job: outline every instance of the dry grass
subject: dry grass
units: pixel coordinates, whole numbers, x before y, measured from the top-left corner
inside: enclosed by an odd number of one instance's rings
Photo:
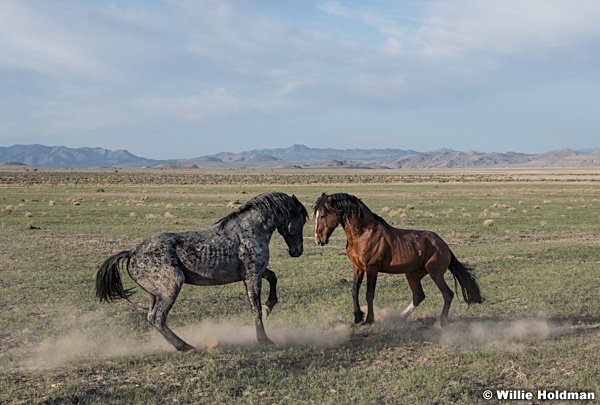
[[[588,172],[473,172],[365,173],[282,171],[232,173],[128,171],[42,171],[23,173],[4,173],[0,180],[4,208],[0,213],[0,263],[0,367],[0,403],[415,403],[480,403],[482,390],[502,388],[592,390],[600,394],[599,314],[597,266],[600,260],[597,221],[600,217],[600,175]],[[380,275],[377,286],[375,326],[359,327],[352,325],[351,266],[345,254],[345,236],[337,229],[327,247],[313,244],[310,223],[305,228],[305,254],[296,260],[287,257],[281,236],[273,235],[270,267],[278,274],[280,301],[266,322],[267,331],[278,344],[270,349],[256,345],[246,295],[241,284],[213,287],[184,287],[169,319],[171,326],[205,352],[180,354],[171,349],[145,321],[148,298],[140,289],[129,301],[100,305],[93,296],[94,272],[108,255],[133,246],[151,233],[207,227],[255,194],[272,190],[294,193],[309,208],[321,191],[354,193],[378,213],[404,228],[434,230],[449,243],[459,259],[475,267],[487,303],[468,307],[457,296],[450,311],[450,328],[440,329],[437,323],[442,297],[428,277],[422,282],[427,298],[406,323],[398,322],[398,314],[411,299],[404,276]],[[494,219],[494,226],[481,226],[486,219]],[[134,286],[124,275],[126,286]]]

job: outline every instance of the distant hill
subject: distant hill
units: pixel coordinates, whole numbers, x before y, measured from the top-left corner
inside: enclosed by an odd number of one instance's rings
[[[564,149],[546,152],[541,154],[527,154],[514,152],[500,153],[486,153],[471,151],[464,152],[447,149],[425,152],[396,149],[347,149],[311,148],[304,145],[294,145],[288,148],[266,149],[254,150],[238,153],[223,152],[218,154],[178,160],[154,160],[136,156],[125,150],[113,151],[101,148],[70,148],[62,146],[16,145],[8,147],[0,147],[0,165],[23,165],[58,168],[115,167],[145,167],[201,168],[256,167],[330,167],[396,169],[470,168],[485,167],[566,167],[600,167],[600,149],[587,152]]]
[[[122,165],[155,165],[156,161],[138,157],[125,150],[121,150],[113,151],[98,147],[94,148],[89,147],[77,148],[75,149],[62,146],[47,146],[35,144],[33,145],[16,145],[8,147],[0,147],[0,163],[5,162],[11,162],[25,164],[30,166],[49,167],[61,167],[78,168],[104,166],[112,167]]]
[[[274,160],[271,164],[288,165],[292,164],[309,167],[319,166],[336,167],[408,169],[499,167],[591,167],[600,166],[600,150],[596,149],[589,152],[583,152],[570,149],[564,149],[538,154],[527,154],[514,152],[500,153],[493,152],[487,153],[472,151],[463,152],[445,148],[429,152],[419,152],[411,150],[393,149],[347,149],[313,148],[302,145],[294,145],[288,148],[267,149],[253,150],[236,154],[228,153],[222,153],[211,156],[229,162],[243,162],[250,163],[252,156],[269,156],[276,157],[278,161]]]
[[[341,160],[378,161],[388,159],[393,159],[412,154],[417,154],[418,152],[409,150],[393,149],[342,149],[320,148],[310,148],[304,145],[296,145],[286,148],[253,150],[248,152],[242,152],[245,154],[259,154],[272,156],[283,160],[292,161],[318,161]]]

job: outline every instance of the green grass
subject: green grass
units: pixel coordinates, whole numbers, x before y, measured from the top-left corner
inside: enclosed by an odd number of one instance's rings
[[[600,316],[598,294],[600,174],[587,172],[404,172],[264,170],[209,172],[197,171],[108,170],[0,172],[0,403],[319,403],[413,403],[417,404],[480,403],[483,389],[526,389],[591,390],[600,396]],[[214,287],[184,287],[169,317],[169,325],[192,343],[209,348],[204,352],[177,354],[145,320],[149,297],[138,288],[131,300],[100,305],[94,298],[95,273],[101,261],[157,232],[199,229],[210,225],[256,194],[274,190],[296,194],[312,214],[312,204],[321,193],[348,192],[359,196],[370,208],[397,227],[434,230],[447,241],[460,260],[475,267],[486,303],[469,307],[456,296],[450,311],[451,324],[442,331],[437,324],[443,297],[427,277],[423,283],[427,298],[404,324],[397,321],[397,315],[412,299],[404,276],[380,274],[376,298],[376,324],[367,328],[352,325],[351,265],[345,254],[345,234],[337,229],[326,247],[314,245],[312,219],[305,228],[305,252],[301,258],[289,258],[280,235],[272,236],[270,268],[278,274],[279,303],[266,322],[266,331],[279,345],[268,349],[256,345],[247,297],[241,283]],[[124,274],[126,288],[135,284]],[[484,226],[485,219],[494,219],[494,226]],[[455,288],[450,274],[446,281]]]

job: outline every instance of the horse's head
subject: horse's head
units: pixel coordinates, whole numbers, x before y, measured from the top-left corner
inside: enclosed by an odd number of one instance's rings
[[[307,211],[303,204],[292,194],[291,201],[291,206],[289,210],[290,213],[287,221],[283,221],[281,225],[277,229],[284,239],[288,247],[288,252],[291,257],[298,257],[302,255],[303,251],[303,228],[306,222],[308,215]]]
[[[331,235],[335,229],[340,223],[339,215],[337,207],[333,203],[332,196],[323,193],[315,203],[313,216],[315,220],[315,240],[318,245],[322,246],[327,244]]]

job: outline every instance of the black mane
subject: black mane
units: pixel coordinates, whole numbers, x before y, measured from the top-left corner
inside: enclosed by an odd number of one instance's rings
[[[246,202],[237,210],[224,217],[215,223],[221,230],[230,221],[235,219],[242,213],[252,210],[257,210],[264,216],[274,216],[287,218],[293,214],[292,208],[296,206],[300,209],[300,213],[306,218],[308,218],[308,214],[305,207],[301,203],[296,204],[292,198],[285,193],[277,192],[271,192],[258,195]]]
[[[314,206],[313,217],[319,209],[327,213],[337,213],[340,224],[344,227],[347,220],[352,219],[356,220],[358,225],[362,227],[365,212],[369,213],[377,220],[386,225],[389,225],[384,219],[370,210],[360,199],[353,195],[345,193],[335,193],[330,195],[324,194],[319,197]],[[331,206],[326,205],[329,200],[331,202]]]

